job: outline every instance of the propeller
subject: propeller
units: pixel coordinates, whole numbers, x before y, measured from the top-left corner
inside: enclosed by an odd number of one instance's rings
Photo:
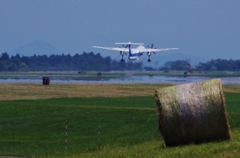
[[[122,46],[123,48],[127,48],[128,46],[127,44],[126,47],[123,43]]]
[[[156,47],[154,48],[152,47],[155,45],[151,44],[151,46],[147,45],[148,48],[152,49],[158,49]],[[154,53],[155,55],[155,52],[151,52]]]
[[[151,57],[151,53],[156,54],[154,51],[150,51],[147,53],[148,57],[148,62],[151,62],[150,55]],[[153,49],[158,49],[156,48],[152,48],[155,46],[153,44],[149,45],[151,46],[147,45],[148,48]]]
[[[151,47],[148,45],[147,46],[148,48],[153,48],[153,44],[151,44]]]
[[[127,55],[127,53],[123,51],[120,51],[120,54],[122,55],[126,54],[124,55]],[[122,45],[123,46],[118,48],[127,48],[128,46],[127,44],[126,47],[123,43]]]
[[[127,55],[127,53],[123,51],[120,51],[120,54],[122,57],[121,61],[124,62],[123,56],[126,55]],[[126,47],[123,43],[122,45],[123,46],[118,48],[127,48],[128,46],[127,44]]]

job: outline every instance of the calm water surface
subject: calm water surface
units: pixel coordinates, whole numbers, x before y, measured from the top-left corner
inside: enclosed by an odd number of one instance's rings
[[[212,79],[214,78],[206,77],[175,77],[155,76],[152,77],[148,76],[131,76],[129,77],[115,78],[109,79],[97,78],[93,80],[93,79],[76,80],[70,79],[69,80],[65,79],[64,80],[51,78],[50,84],[87,84],[85,83],[92,84],[96,83],[107,84],[122,84],[141,83],[166,83],[181,84],[186,83],[197,82]],[[36,84],[42,84],[42,79],[0,79],[0,84],[12,84],[16,83],[27,84],[35,83]],[[240,77],[224,77],[220,79],[222,79],[222,83],[225,84],[240,84]]]

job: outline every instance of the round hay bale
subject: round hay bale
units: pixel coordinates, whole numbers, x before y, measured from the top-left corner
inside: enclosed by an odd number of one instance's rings
[[[230,139],[229,127],[229,123],[228,123],[225,105],[225,100],[223,92],[222,87],[221,79],[215,79],[207,81],[187,84],[177,85],[159,89],[155,91],[156,100],[156,104],[158,109],[159,125],[159,129],[164,139],[166,146],[174,146],[187,144],[192,143],[197,143],[208,142],[218,140],[223,140]]]

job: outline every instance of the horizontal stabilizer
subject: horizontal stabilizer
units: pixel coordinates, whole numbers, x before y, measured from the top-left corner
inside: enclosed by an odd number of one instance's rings
[[[114,44],[118,44],[131,45],[144,45],[144,43],[139,43],[125,42],[118,42]]]

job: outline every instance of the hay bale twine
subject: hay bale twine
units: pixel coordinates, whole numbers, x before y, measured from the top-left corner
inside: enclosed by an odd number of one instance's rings
[[[230,139],[229,126],[225,106],[225,100],[223,92],[222,87],[221,79],[215,79],[202,82],[178,85],[159,89],[155,91],[156,100],[156,104],[158,108],[159,125],[159,129],[164,139],[166,146],[174,146],[192,143],[197,143],[208,142],[218,140],[223,140]]]

